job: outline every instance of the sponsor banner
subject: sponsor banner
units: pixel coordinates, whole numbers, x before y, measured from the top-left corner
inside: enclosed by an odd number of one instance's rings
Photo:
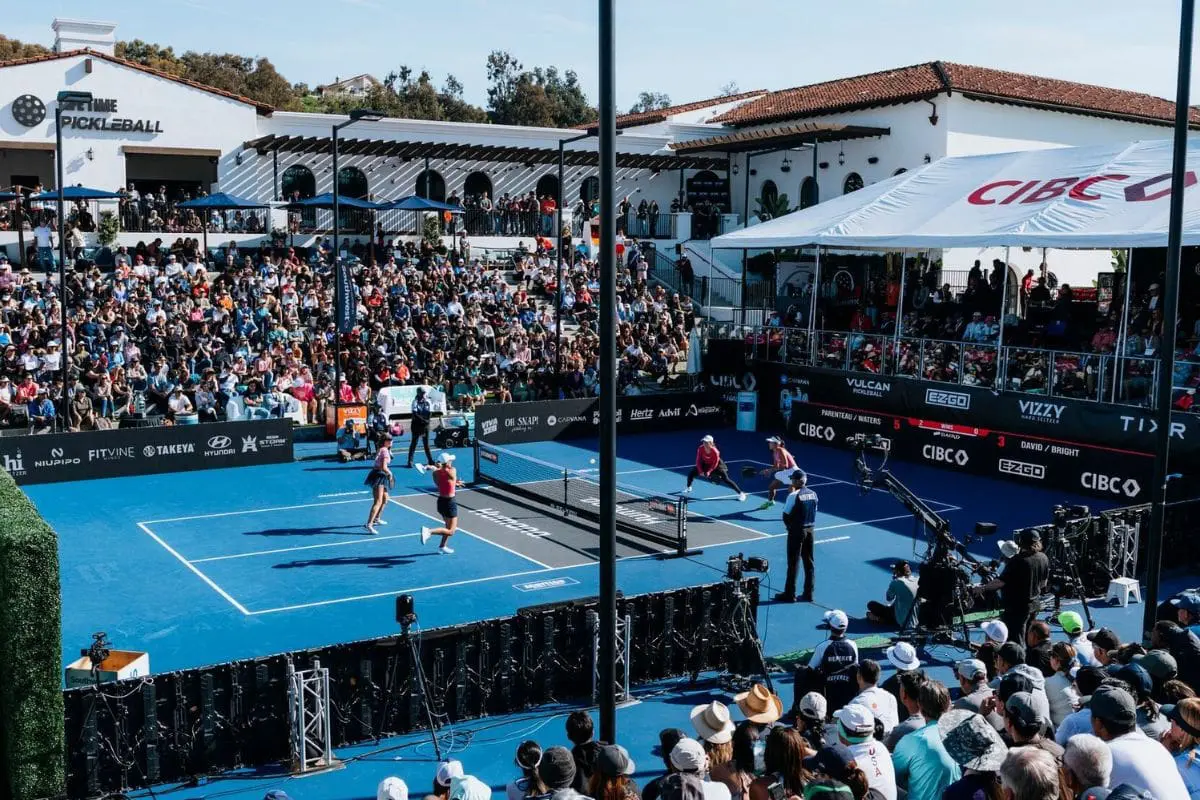
[[[1078,494],[1090,494],[1121,503],[1148,502],[1154,460],[1149,456],[1096,446],[1073,443],[1046,437],[1006,433],[978,427],[817,404],[797,401],[793,405],[787,430],[789,437],[802,442],[848,449],[847,439],[857,434],[879,434],[892,456],[911,462]]]
[[[598,398],[482,405],[475,414],[476,435],[483,441],[501,445],[518,443],[596,437],[599,431],[600,415]],[[732,414],[730,407],[717,396],[705,393],[622,396],[618,398],[617,420],[619,433],[623,435],[657,431],[702,428],[718,429],[729,424]]]
[[[337,329],[339,333],[350,333],[355,327],[357,320],[357,298],[350,265],[339,262],[337,266],[336,277],[338,300],[336,311]]]
[[[270,420],[178,426],[166,426],[0,438],[0,466],[19,484],[30,484],[287,462],[293,461],[292,420]]]
[[[1142,454],[1154,453],[1157,424],[1150,410],[1064,398],[996,392],[975,387],[835,371],[796,367],[785,371],[780,383],[802,380],[806,383],[795,391],[823,405],[959,425],[985,425],[989,430],[1053,439],[1057,441],[1119,449]],[[1200,415],[1176,414],[1171,429],[1173,469],[1185,472],[1200,468]],[[758,376],[760,386],[768,382],[762,374]]]

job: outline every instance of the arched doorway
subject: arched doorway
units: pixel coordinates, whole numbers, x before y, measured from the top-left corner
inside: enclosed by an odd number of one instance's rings
[[[799,207],[802,209],[816,205],[818,201],[817,183],[811,176],[805,178],[802,182],[800,192],[800,200]]]
[[[556,175],[550,174],[545,174],[537,182],[535,191],[539,200],[544,197],[548,197],[553,198],[557,202],[559,183]]]
[[[599,177],[592,175],[585,178],[580,184],[579,197],[588,208],[599,199],[600,187]]]
[[[368,180],[362,170],[355,166],[347,166],[339,169],[337,184],[337,193],[342,197],[349,197],[357,199],[367,199],[369,192]]]
[[[431,169],[422,172],[416,177],[414,193],[416,196],[444,203],[446,196],[446,188],[444,178],[435,170]]]
[[[758,201],[758,217],[764,221],[783,215],[779,207],[779,192],[776,183],[769,179],[763,182],[761,186]]]
[[[843,193],[848,194],[859,190],[864,187],[864,182],[862,178],[858,173],[853,172],[846,176],[843,186]]]
[[[476,171],[470,174],[465,178],[463,190],[464,198],[475,197],[482,197],[485,193],[490,198],[493,194],[493,188],[491,180],[485,173]]]
[[[306,199],[315,196],[315,177],[310,169],[302,165],[293,165],[286,168],[281,177],[280,192],[281,197],[286,200],[297,199]]]

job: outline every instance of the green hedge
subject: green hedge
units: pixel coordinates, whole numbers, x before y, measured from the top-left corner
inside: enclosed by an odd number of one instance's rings
[[[0,666],[3,672],[0,687],[0,796],[21,800],[59,796],[65,790],[64,711],[62,692],[61,606],[57,536],[8,474],[0,470]]]

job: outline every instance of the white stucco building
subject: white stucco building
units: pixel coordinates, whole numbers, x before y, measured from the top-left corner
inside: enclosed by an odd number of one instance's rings
[[[1142,94],[950,63],[934,62],[779,91],[752,91],[619,118],[617,196],[656,201],[664,215],[680,194],[692,207],[707,200],[728,212],[721,226],[742,225],[764,195],[787,194],[791,206],[836,195],[945,156],[1169,137],[1174,104]],[[105,189],[174,187],[228,192],[259,201],[333,191],[330,129],[345,117],[276,111],[245,98],[176,78],[114,57],[115,24],[56,19],[54,54],[0,65],[0,187],[55,187],[55,98],[62,89],[91,92],[91,107],[64,110],[64,183]],[[580,136],[582,131],[389,119],[358,123],[340,132],[341,192],[385,200],[421,192],[440,199],[455,194],[557,194],[559,142]],[[595,192],[594,138],[565,144],[564,206]],[[713,258],[704,241],[690,241],[698,225],[686,213],[659,228],[660,249],[685,241],[701,262]],[[16,232],[0,232],[0,245],[15,257]],[[714,267],[737,275],[735,264]]]

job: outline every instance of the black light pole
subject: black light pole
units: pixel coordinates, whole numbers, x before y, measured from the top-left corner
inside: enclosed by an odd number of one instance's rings
[[[563,224],[564,180],[564,145],[586,139],[596,134],[595,129],[591,129],[586,133],[558,141],[558,180],[556,229],[555,234],[558,241],[558,256],[556,270],[556,306],[555,313],[556,335],[555,339],[556,349],[556,384],[561,391],[562,386],[561,311],[563,292],[563,260],[565,255],[562,251],[563,242],[562,231]]]
[[[1151,499],[1152,503],[1150,534],[1147,546],[1147,591],[1144,606],[1143,628],[1148,632],[1156,622],[1160,588],[1167,492],[1171,476],[1168,463],[1172,419],[1173,367],[1176,338],[1179,282],[1190,108],[1189,104],[1194,12],[1195,0],[1182,0],[1180,24],[1172,173],[1168,229],[1167,267],[1164,284],[1161,353],[1157,383],[1157,437]]]
[[[60,358],[60,369],[62,377],[61,413],[64,417],[68,414],[69,394],[69,375],[70,349],[68,345],[68,327],[66,285],[65,211],[64,206],[64,164],[62,126],[62,110],[64,104],[79,105],[90,103],[93,98],[92,93],[80,91],[62,91],[57,94],[55,112],[56,144],[56,174],[58,217],[59,269],[59,293],[61,325]]]
[[[338,134],[340,130],[360,121],[377,121],[385,117],[381,112],[365,109],[356,109],[351,111],[347,120],[333,126],[331,137],[333,184],[332,212],[333,216],[333,268],[334,290],[335,342],[335,366],[334,399],[335,408],[340,404],[340,387],[342,374],[341,355],[341,338],[344,333],[341,329],[339,317],[342,302],[341,273],[339,241],[340,211],[338,179]]]
[[[614,686],[616,678],[616,572],[615,545],[617,397],[616,374],[616,290],[615,165],[615,0],[599,0],[599,117],[598,122],[601,211],[600,224],[600,437],[599,456],[600,478],[600,524],[599,607],[600,627],[598,684],[599,690],[600,740],[608,742],[617,742]]]

